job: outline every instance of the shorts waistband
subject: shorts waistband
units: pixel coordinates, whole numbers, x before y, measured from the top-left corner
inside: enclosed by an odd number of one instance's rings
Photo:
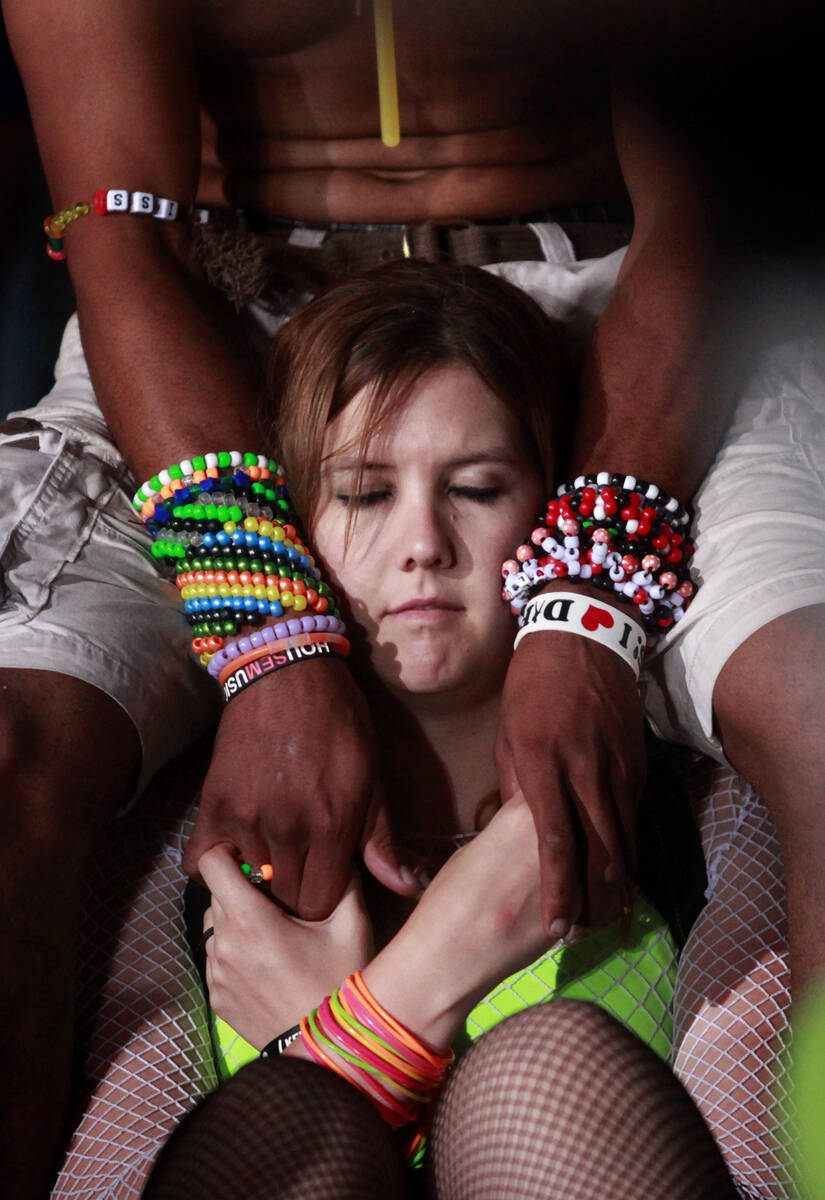
[[[629,243],[633,222],[626,212],[599,205],[553,208],[542,212],[480,222],[465,220],[395,224],[313,223],[272,218],[230,209],[196,209],[196,221],[205,227],[243,231],[274,240],[320,260],[330,277],[342,276],[397,258],[408,257],[478,266],[501,262],[545,260],[541,240],[530,226],[547,223],[559,224],[569,238],[578,259],[601,257]]]
[[[365,233],[402,231],[414,223],[380,223],[316,222],[272,216],[243,209],[212,205],[195,207],[193,215],[196,223],[205,224],[214,222],[259,233],[273,232],[280,229],[290,231],[299,229],[327,232]],[[571,223],[632,225],[632,212],[627,205],[584,204],[557,206],[527,213],[516,213],[497,218],[485,218],[481,223],[462,218],[442,223],[446,225],[462,225],[478,223],[487,226],[521,226],[539,223]]]

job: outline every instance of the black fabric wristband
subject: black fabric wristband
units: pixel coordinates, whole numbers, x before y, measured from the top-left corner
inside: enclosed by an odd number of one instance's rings
[[[261,1057],[269,1057],[281,1055],[287,1047],[299,1037],[301,1032],[300,1027],[296,1025],[278,1036],[268,1043],[261,1051]]]

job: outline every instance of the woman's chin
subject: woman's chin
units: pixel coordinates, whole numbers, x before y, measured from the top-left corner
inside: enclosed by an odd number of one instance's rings
[[[421,663],[400,664],[396,662],[387,674],[380,673],[383,682],[402,699],[407,698],[436,699],[448,705],[452,703],[457,705],[484,699],[501,690],[503,679],[499,677],[492,679],[487,672],[468,670],[466,663],[462,663],[460,668],[429,670]]]
[[[395,641],[373,646],[371,668],[382,682],[401,697],[455,697],[456,703],[485,698],[501,689],[510,652],[502,653],[500,662],[487,652],[479,653],[477,646],[439,645],[432,639],[419,638],[411,646]]]

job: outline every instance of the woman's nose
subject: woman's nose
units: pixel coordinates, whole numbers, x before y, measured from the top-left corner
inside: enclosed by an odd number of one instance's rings
[[[436,503],[420,503],[403,514],[399,513],[398,548],[403,569],[411,570],[417,567],[427,569],[450,567],[455,561],[455,539],[448,512],[442,511]]]

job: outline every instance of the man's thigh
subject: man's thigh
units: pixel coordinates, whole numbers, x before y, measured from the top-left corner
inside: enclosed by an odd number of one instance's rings
[[[774,661],[775,669],[770,685],[776,698],[789,679],[791,655],[804,646],[790,632],[809,621],[783,623],[780,619],[796,613],[812,613],[825,602],[825,356],[816,340],[787,341],[764,354],[744,391],[731,425],[709,473],[695,497],[695,575],[700,586],[693,603],[648,662],[647,708],[657,729],[668,739],[689,744],[723,762],[725,757],[715,718],[716,690],[724,672],[741,679],[741,667],[758,662],[761,647],[770,647],[780,637],[784,649]],[[754,676],[748,704],[755,709],[763,699]],[[758,632],[759,642],[747,647]]]
[[[75,353],[68,375],[58,373],[56,386],[48,401],[0,427],[0,668],[54,672],[87,683],[115,701],[136,727],[143,752],[138,791],[158,768],[218,715],[216,688],[188,653],[188,632],[174,586],[159,577],[148,549],[150,540],[129,504],[129,476],[105,429],[93,396],[82,396],[83,380]],[[74,404],[74,417],[53,417],[57,404],[65,409]],[[53,428],[37,419],[54,420]]]

